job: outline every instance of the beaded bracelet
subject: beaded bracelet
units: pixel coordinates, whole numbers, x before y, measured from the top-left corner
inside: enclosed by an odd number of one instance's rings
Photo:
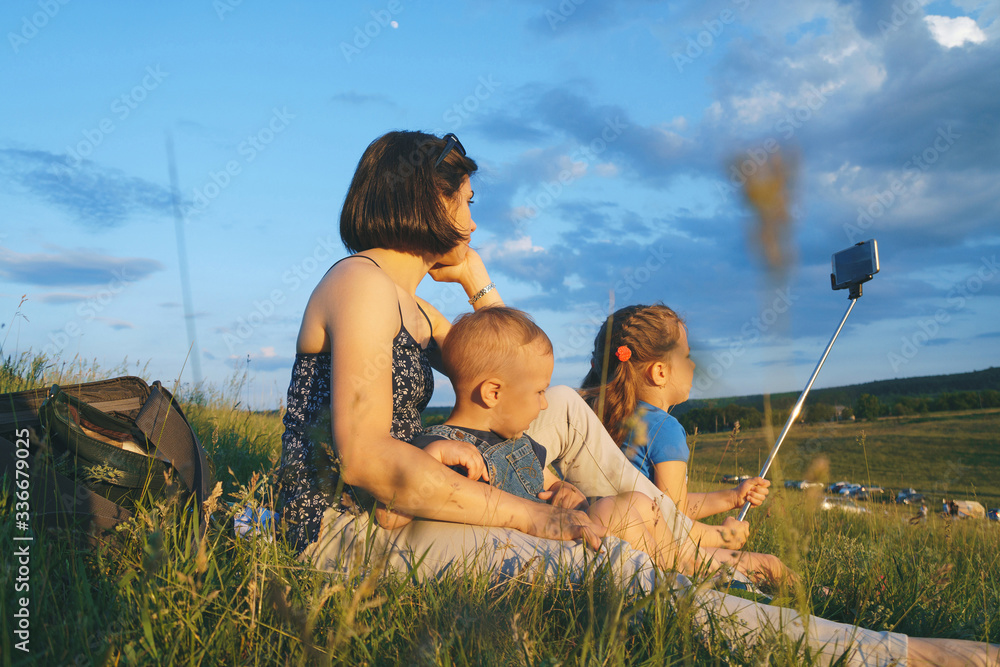
[[[494,282],[490,282],[473,296],[469,300],[469,304],[473,305],[480,299],[497,287]]]

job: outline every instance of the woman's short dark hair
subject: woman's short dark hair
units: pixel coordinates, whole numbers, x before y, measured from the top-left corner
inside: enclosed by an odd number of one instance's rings
[[[341,238],[347,249],[353,253],[375,248],[384,248],[418,253],[445,254],[465,239],[441,198],[455,198],[465,177],[477,171],[477,164],[454,148],[436,168],[447,141],[424,132],[394,131],[381,136],[370,144],[360,159],[345,200],[340,219]]]

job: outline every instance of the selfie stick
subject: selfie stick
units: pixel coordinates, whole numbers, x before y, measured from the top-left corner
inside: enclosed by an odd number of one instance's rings
[[[844,285],[850,289],[849,296],[850,304],[804,389],[793,407],[784,427],[769,454],[758,476],[765,477],[783,441],[800,412],[806,398],[816,378],[854,306],[858,298],[862,295],[861,282]],[[738,521],[743,521],[752,505],[748,500],[743,506],[738,516]],[[838,285],[834,284],[834,289],[838,289]],[[867,279],[871,278],[870,274]]]

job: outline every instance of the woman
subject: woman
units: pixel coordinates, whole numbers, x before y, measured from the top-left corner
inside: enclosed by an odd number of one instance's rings
[[[476,309],[501,302],[478,255],[467,246],[475,226],[469,209],[473,195],[468,178],[477,168],[454,136],[445,142],[427,134],[396,132],[378,139],[365,153],[354,176],[341,216],[341,235],[352,255],[331,268],[311,295],[303,317],[288,399],[280,480],[288,535],[300,549],[317,540],[324,513],[332,506],[346,516],[380,501],[410,515],[443,521],[514,528],[526,534],[564,540],[583,538],[596,547],[601,537],[585,514],[519,499],[463,477],[406,442],[420,429],[420,414],[433,392],[432,364],[450,326],[437,310],[415,295],[416,287],[429,272],[435,280],[462,284]],[[457,447],[449,463],[457,465],[472,452]]]
[[[303,316],[289,391],[279,482],[287,535],[316,567],[341,571],[373,553],[394,570],[433,577],[454,568],[481,569],[493,575],[513,575],[531,566],[552,577],[561,566],[580,574],[588,560],[585,548],[602,549],[598,558],[611,560],[623,580],[648,592],[657,576],[648,556],[610,537],[601,547],[601,531],[585,513],[519,498],[462,476],[441,464],[464,465],[478,452],[459,443],[440,462],[406,442],[420,427],[419,413],[432,393],[431,365],[447,335],[450,323],[414,292],[428,272],[434,280],[461,284],[475,309],[502,302],[478,254],[467,245],[475,226],[469,208],[474,196],[468,179],[477,169],[454,134],[441,139],[417,132],[392,132],[374,141],[364,153],[350,186],[341,215],[341,236],[353,255],[332,267],[312,293]],[[659,498],[666,517],[677,518],[680,535],[689,525],[648,481],[643,482],[575,392],[557,388],[548,394],[550,407],[529,429],[568,479],[590,496],[637,489]],[[810,638],[834,653],[855,644],[861,653],[893,658],[906,655],[906,637],[889,633],[868,633],[815,618],[809,624]],[[778,626],[802,634],[796,613],[710,592],[701,595],[706,605],[756,631]],[[386,531],[368,520],[368,512],[377,502],[418,518],[401,528]],[[695,547],[684,538],[681,549],[690,557]]]

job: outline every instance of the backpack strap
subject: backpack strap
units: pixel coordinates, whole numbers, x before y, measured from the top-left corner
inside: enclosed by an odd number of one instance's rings
[[[150,396],[140,410],[135,420],[136,424],[146,437],[155,445],[159,457],[169,462],[189,490],[194,493],[200,506],[209,497],[212,473],[209,469],[205,452],[186,417],[170,393],[163,387],[159,381],[155,381],[150,387]]]

